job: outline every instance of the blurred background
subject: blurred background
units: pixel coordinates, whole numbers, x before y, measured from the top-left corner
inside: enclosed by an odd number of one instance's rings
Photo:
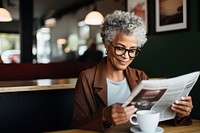
[[[122,0],[50,0],[52,1],[44,0],[31,0],[27,1],[23,0],[1,0],[3,7],[7,9],[10,13],[13,20],[9,22],[0,22],[0,52],[2,59],[4,63],[13,63],[28,62],[23,60],[24,58],[30,62],[44,63],[70,61],[76,61],[87,49],[92,42],[95,42],[97,46],[97,50],[101,51],[104,55],[104,47],[101,40],[99,33],[100,29],[99,25],[89,25],[85,24],[84,20],[87,14],[92,11],[95,10],[99,11],[104,16],[108,13],[110,13],[117,9],[125,10],[126,1]],[[25,55],[21,61],[20,59],[20,52],[23,56],[23,51],[27,51],[32,52],[32,58],[30,54]],[[29,44],[24,44],[26,41],[26,37]],[[26,50],[22,49],[27,46]]]
[[[79,62],[81,57],[90,46],[95,42],[95,49],[102,52],[102,56],[105,56],[104,46],[103,46],[100,35],[100,25],[89,25],[84,22],[84,20],[88,13],[94,10],[100,11],[104,18],[106,14],[111,13],[117,9],[120,10],[127,10],[128,5],[127,4],[128,0],[1,0],[1,5],[9,11],[12,17],[12,21],[8,22],[0,22],[0,54],[4,63],[22,63],[26,62],[37,63],[44,63],[46,64],[56,62]],[[186,14],[187,24],[186,28],[176,30],[160,32],[156,32],[156,0],[147,0],[147,22],[148,40],[142,49],[142,54],[137,57],[131,65],[131,66],[145,71],[149,77],[154,78],[160,77],[163,78],[168,78],[200,70],[200,60],[199,56],[200,44],[200,4],[199,0],[182,0],[187,3],[187,12]],[[194,108],[191,116],[196,119],[200,119],[200,106],[198,97],[200,93],[200,81],[199,79],[190,94],[193,96]],[[134,1],[142,2],[145,0],[131,0]],[[173,0],[164,0],[169,1]]]

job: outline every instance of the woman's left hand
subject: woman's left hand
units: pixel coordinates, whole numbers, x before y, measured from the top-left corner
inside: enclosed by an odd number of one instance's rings
[[[171,109],[176,112],[177,112],[177,116],[180,118],[184,117],[189,116],[191,112],[193,107],[192,100],[191,96],[184,96],[186,97],[181,97],[181,99],[174,102],[172,105]]]

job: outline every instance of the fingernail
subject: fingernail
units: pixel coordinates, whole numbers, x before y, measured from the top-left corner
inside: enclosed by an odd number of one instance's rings
[[[135,108],[135,111],[137,111],[137,108]]]
[[[181,96],[181,100],[184,100],[186,98],[182,97]]]
[[[177,103],[177,104],[181,102],[177,100],[174,102]]]

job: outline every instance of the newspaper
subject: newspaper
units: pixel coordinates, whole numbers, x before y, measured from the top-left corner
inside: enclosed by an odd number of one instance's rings
[[[171,110],[171,106],[172,104],[175,100],[179,100],[182,96],[187,96],[195,84],[199,76],[200,72],[198,71],[176,77],[165,79],[155,79],[143,80],[132,92],[126,101],[122,106],[125,107],[132,104],[133,105],[139,109],[137,110],[152,110],[160,112],[160,121],[163,121],[175,118],[176,113]]]

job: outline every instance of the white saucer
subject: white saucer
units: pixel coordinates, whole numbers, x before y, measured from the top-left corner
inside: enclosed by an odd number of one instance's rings
[[[134,126],[130,128],[130,131],[134,133],[145,133],[142,131],[141,130],[139,127],[140,126]],[[164,129],[160,127],[157,127],[154,133],[163,133],[164,131]]]

